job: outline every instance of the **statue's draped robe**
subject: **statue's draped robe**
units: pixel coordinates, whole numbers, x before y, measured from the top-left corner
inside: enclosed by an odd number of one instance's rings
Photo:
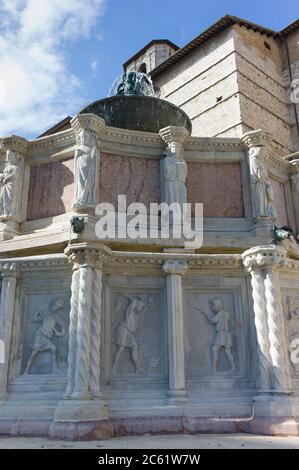
[[[263,163],[259,159],[258,157],[252,156],[250,159],[250,167],[252,190],[253,194],[254,208],[254,213],[255,217],[275,217],[275,212],[273,204],[273,197],[272,190],[267,171]]]
[[[185,162],[173,156],[167,156],[164,160],[163,164],[165,183],[165,197],[168,204],[176,202],[181,204],[187,202],[187,195],[185,182],[187,177],[187,166]]]
[[[95,198],[95,184],[96,172],[97,150],[95,146],[91,148],[85,145],[81,145],[76,149],[75,158],[75,169],[76,191],[76,198],[74,206],[85,207],[93,206],[96,203]]]
[[[17,197],[19,189],[21,170],[20,166],[14,165],[9,163],[5,165],[4,171],[1,176],[6,180],[0,182],[0,216],[4,218],[8,218],[16,215],[17,203]]]

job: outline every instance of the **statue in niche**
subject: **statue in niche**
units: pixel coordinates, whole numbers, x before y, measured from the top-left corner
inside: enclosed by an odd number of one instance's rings
[[[75,201],[73,205],[73,209],[81,209],[94,207],[96,203],[96,173],[98,154],[96,140],[91,130],[86,129],[81,129],[77,136],[77,144],[75,152],[75,178],[76,190]]]
[[[299,308],[296,304],[296,302],[294,298],[290,296],[286,296],[286,324],[287,346],[289,357],[290,362],[295,373],[299,373],[299,365],[294,363],[292,359],[293,354],[298,345],[297,342],[299,339]],[[294,346],[294,340],[297,343]]]
[[[136,340],[136,334],[138,326],[140,314],[144,312],[147,306],[146,301],[142,297],[138,296],[124,295],[130,302],[126,310],[124,319],[118,326],[116,332],[115,343],[117,348],[113,364],[112,370],[115,371],[120,358],[125,348],[130,350],[131,359],[135,367],[135,372],[138,373],[144,372],[143,371],[140,365],[138,346]]]
[[[187,191],[186,187],[187,169],[187,165],[185,161],[182,156],[182,147],[180,143],[172,143],[171,148],[167,151],[166,155],[162,161],[163,171],[164,176],[165,194],[165,200],[168,204],[177,203],[182,204],[187,202]]]
[[[221,349],[225,349],[224,350],[229,361],[231,367],[230,372],[234,372],[236,370],[234,358],[232,353],[233,345],[232,335],[231,330],[232,320],[232,316],[229,311],[224,310],[223,304],[222,300],[218,298],[211,299],[210,305],[213,315],[208,314],[199,308],[190,304],[189,305],[193,308],[197,310],[204,315],[209,322],[214,326],[216,334],[213,342],[212,349],[212,368],[213,372],[217,373],[217,366],[219,361],[219,357]]]
[[[249,149],[249,158],[251,182],[253,201],[254,216],[256,219],[263,218],[270,218],[274,220],[276,219],[276,213],[274,205],[274,198],[273,191],[265,163],[266,155],[267,151],[265,147],[254,147]]]
[[[4,170],[2,174],[0,174],[0,220],[13,220],[18,214],[21,196],[22,181],[24,166],[24,161],[22,156],[8,148],[6,155]]]
[[[50,302],[48,309],[41,311],[39,311],[34,314],[33,321],[41,324],[34,334],[32,345],[32,352],[29,358],[24,374],[28,374],[32,365],[40,353],[49,351],[52,356],[52,373],[59,372],[57,361],[57,349],[51,340],[52,340],[53,336],[60,337],[64,336],[65,332],[65,327],[62,321],[57,316],[58,312],[62,310],[64,306],[64,300],[61,298],[56,298]]]

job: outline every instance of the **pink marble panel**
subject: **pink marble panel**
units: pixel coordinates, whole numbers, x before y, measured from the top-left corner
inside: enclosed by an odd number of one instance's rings
[[[160,195],[160,164],[159,160],[148,159],[137,157],[131,157],[106,154],[101,154],[100,201],[111,203],[116,207],[118,195],[127,195],[127,205],[136,202],[144,203],[148,208],[150,203],[159,203],[161,198]]]
[[[275,207],[277,214],[277,218],[276,225],[280,226],[287,225],[289,224],[288,219],[286,204],[285,189],[284,184],[275,180],[271,180],[271,182],[274,194],[274,201]]]
[[[188,164],[188,176],[187,180],[188,202],[193,203],[200,202],[204,204],[204,217],[210,217],[219,218],[223,217],[238,218],[244,217],[244,208],[242,190],[241,168],[239,163],[216,163],[192,162]]]
[[[37,165],[31,168],[29,194],[27,214],[27,220],[35,220],[59,215],[70,211],[74,196],[74,159],[69,159],[64,161],[60,161]]]

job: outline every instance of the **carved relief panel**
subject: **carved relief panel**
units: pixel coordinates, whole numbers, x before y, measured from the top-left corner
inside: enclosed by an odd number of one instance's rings
[[[283,299],[284,309],[285,324],[286,336],[286,343],[288,354],[290,367],[290,371],[291,375],[295,378],[299,378],[299,297],[290,292],[290,295],[286,295]]]
[[[137,380],[159,380],[165,376],[166,345],[165,336],[166,332],[165,319],[163,315],[163,290],[155,286],[151,287],[151,281],[148,277],[140,286],[140,279],[134,278],[129,279],[125,277],[121,278],[115,277],[109,280],[106,290],[106,298],[104,338],[105,345],[104,362],[104,380],[107,386],[116,381],[133,382]]]
[[[25,375],[46,374],[65,374],[67,369],[68,338],[69,316],[69,310],[70,306],[68,293],[60,293],[54,294],[38,294],[28,295],[25,302],[25,308],[23,326],[23,348],[21,366],[21,373]]]
[[[248,378],[249,372],[248,361],[251,354],[251,347],[248,335],[249,331],[248,312],[244,302],[246,293],[243,282],[239,281],[240,285],[229,287],[230,280],[197,279],[188,280],[188,289],[186,283],[185,296],[185,346],[186,378],[192,382],[211,380],[240,380]],[[227,282],[227,287],[222,286]],[[217,288],[212,286],[217,284]]]

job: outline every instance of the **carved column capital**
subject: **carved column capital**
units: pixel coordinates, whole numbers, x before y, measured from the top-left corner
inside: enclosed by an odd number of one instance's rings
[[[82,129],[88,130],[94,134],[94,135],[99,137],[105,133],[106,125],[105,120],[96,115],[87,113],[88,114],[79,114],[74,117],[70,122],[72,128],[77,135]]]
[[[111,254],[111,250],[104,245],[92,245],[83,243],[83,244],[71,245],[66,248],[65,253],[74,266],[74,270],[78,269],[82,267],[88,267],[96,269],[102,269],[104,263],[106,258]]]
[[[13,135],[12,136],[4,138],[0,140],[0,151],[4,152],[4,153],[10,150],[23,156],[27,153],[29,146],[29,142],[24,138],[19,136]]]
[[[271,134],[266,131],[259,129],[244,134],[241,139],[246,148],[251,149],[249,148],[258,147],[266,147],[268,143],[272,140],[271,135]]]
[[[8,261],[0,266],[1,275],[4,279],[5,276],[6,278],[9,277],[17,278],[19,275],[19,270],[17,264],[14,262],[9,263]]]
[[[159,132],[161,138],[166,144],[167,149],[169,150],[171,154],[178,155],[182,156],[184,149],[184,143],[189,136],[189,132],[183,127],[178,127],[170,126],[163,129]]]
[[[246,270],[249,272],[260,269],[264,270],[267,269],[274,269],[282,267],[285,265],[287,257],[287,250],[282,247],[274,245],[266,245],[264,246],[258,246],[245,251],[242,255],[243,264]]]
[[[184,275],[188,269],[188,265],[186,261],[182,260],[166,260],[163,264],[162,268],[165,273],[168,274]]]

